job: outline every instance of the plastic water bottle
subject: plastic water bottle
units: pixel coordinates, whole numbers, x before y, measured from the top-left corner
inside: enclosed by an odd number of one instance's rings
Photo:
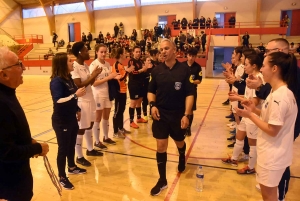
[[[200,192],[204,191],[203,190],[204,174],[202,168],[202,166],[200,166],[197,168],[196,175],[196,191]]]

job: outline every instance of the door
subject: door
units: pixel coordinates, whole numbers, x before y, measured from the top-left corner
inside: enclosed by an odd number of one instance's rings
[[[168,15],[167,18],[167,22],[169,27],[171,27],[172,23],[175,18],[176,21],[176,15]]]
[[[74,27],[75,41],[81,41],[81,26],[80,22],[76,22],[75,24],[74,22]]]
[[[291,32],[291,28],[292,18],[293,17],[292,14],[292,10],[284,10],[286,11],[281,11],[281,15],[280,24],[281,22],[280,26],[285,26],[285,25],[282,21],[282,20],[286,15],[288,16],[290,20],[289,25],[287,28],[287,32],[286,35],[289,36],[290,36]]]
[[[291,20],[290,27],[290,36],[299,36],[300,34],[300,9],[296,9],[298,10],[292,10]]]
[[[236,13],[234,12],[230,13],[224,13],[224,28],[229,28],[229,22],[228,22],[231,17],[232,16],[236,17]],[[234,28],[236,26],[231,26],[231,28]]]
[[[74,42],[75,40],[74,25],[73,23],[69,23],[68,26],[69,40],[70,42]]]

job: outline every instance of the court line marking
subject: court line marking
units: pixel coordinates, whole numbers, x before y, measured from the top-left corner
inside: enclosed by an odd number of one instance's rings
[[[187,152],[186,157],[186,162],[190,156],[192,150],[200,133],[203,124],[206,119],[207,115],[211,107],[212,103],[213,102],[220,85],[219,84],[216,88],[212,98],[204,116],[195,136]],[[176,186],[180,178],[181,174],[182,173],[178,172],[169,189],[167,195],[164,200],[165,201],[169,201],[171,197],[172,196]]]

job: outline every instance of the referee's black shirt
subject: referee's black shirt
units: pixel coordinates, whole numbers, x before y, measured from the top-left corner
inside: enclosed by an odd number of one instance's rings
[[[131,58],[128,63],[128,67],[131,67],[129,66],[133,65],[135,66],[134,70],[130,73],[129,74],[129,80],[128,85],[132,85],[136,86],[141,85],[142,87],[144,82],[145,76],[145,74],[144,73],[140,73],[137,71],[143,68],[143,63],[141,59],[137,60],[133,58]]]
[[[163,63],[155,67],[152,72],[148,89],[149,92],[156,95],[156,105],[159,110],[160,114],[160,118],[164,120],[172,120],[173,118],[177,118],[182,117],[185,111],[185,101],[186,97],[194,94],[195,89],[194,84],[190,82],[190,77],[191,77],[189,68],[176,60],[176,62],[172,69],[171,69]]]

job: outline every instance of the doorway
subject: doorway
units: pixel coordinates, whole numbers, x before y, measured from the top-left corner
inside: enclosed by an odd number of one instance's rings
[[[161,16],[158,16],[158,22],[159,26],[161,26],[163,30],[164,28],[167,23],[169,27],[172,27],[172,23],[175,18],[176,21],[176,15],[165,15]]]
[[[224,69],[222,66],[222,63],[231,63],[231,58],[233,50],[234,52],[234,47],[214,47],[214,51],[213,68],[213,76],[216,77],[223,77],[223,73]]]
[[[236,13],[235,12],[225,13],[221,13],[217,12],[219,13],[215,13],[215,17],[217,18],[219,28],[229,28],[229,24],[228,22],[231,16],[232,16],[236,17]],[[233,26],[232,28],[234,28]]]
[[[280,20],[282,20],[283,19],[285,15],[289,15],[288,16],[290,20],[287,31],[287,36],[299,36],[300,34],[300,9],[295,9],[297,10],[282,10],[281,12],[281,16]]]
[[[81,27],[80,22],[75,22],[77,23],[68,23],[68,30],[69,38],[69,42],[72,42],[81,41]]]

